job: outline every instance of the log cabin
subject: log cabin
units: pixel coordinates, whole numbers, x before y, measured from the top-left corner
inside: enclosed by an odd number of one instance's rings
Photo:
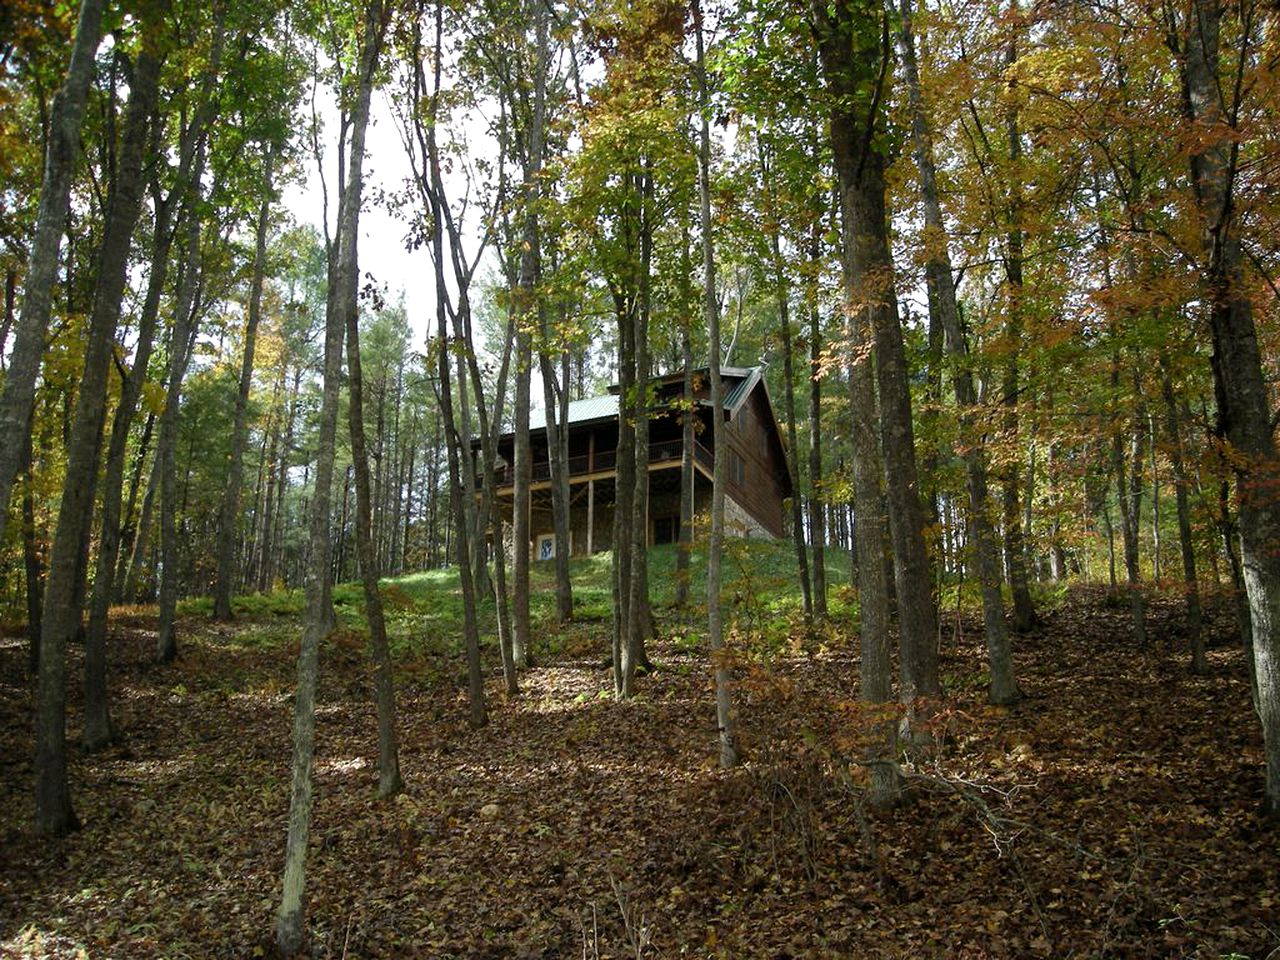
[[[780,537],[784,535],[784,501],[792,492],[783,439],[760,367],[723,367],[722,374],[728,455],[726,466],[726,530],[731,536]],[[605,394],[571,402],[568,409],[570,496],[570,553],[583,557],[611,548],[617,455],[619,398],[616,385]],[[650,409],[648,535],[650,545],[676,542],[679,535],[681,467],[683,452],[683,372],[653,379],[654,401]],[[547,437],[543,410],[530,412],[532,459],[530,546],[534,559],[552,559],[555,547]],[[709,374],[705,367],[694,372],[695,437],[692,450],[695,516],[710,509],[714,454]],[[514,435],[508,432],[499,439],[495,507],[503,515],[510,536],[514,481]]]

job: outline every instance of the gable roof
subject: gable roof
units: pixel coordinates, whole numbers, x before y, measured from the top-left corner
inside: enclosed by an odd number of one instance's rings
[[[763,383],[764,366],[744,367],[722,366],[721,373],[725,389],[723,405],[729,419],[735,417],[756,386]],[[573,425],[616,419],[619,414],[619,387],[615,384],[610,387],[608,393],[569,402],[566,424]],[[530,409],[529,428],[531,432],[546,430],[545,408]],[[654,378],[651,382],[665,385],[682,381],[682,372]],[[783,442],[775,414],[772,421],[779,441]],[[698,404],[710,408],[710,398],[702,398]],[[695,370],[695,374],[706,376],[708,368],[704,367]],[[503,439],[511,437],[512,433],[508,431],[501,435]],[[772,403],[770,399],[768,406],[772,415]]]
[[[606,394],[573,401],[568,404],[568,414],[566,422],[571,425],[597,420],[604,420],[616,418],[619,412],[619,398],[617,394]],[[545,429],[546,425],[545,408],[530,410],[529,427],[531,431]]]

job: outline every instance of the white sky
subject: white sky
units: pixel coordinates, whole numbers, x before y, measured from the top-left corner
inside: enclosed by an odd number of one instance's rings
[[[365,182],[364,201],[360,218],[359,261],[362,287],[367,273],[388,291],[388,302],[395,302],[403,291],[410,326],[414,332],[414,347],[422,348],[429,330],[434,329],[435,305],[433,269],[427,249],[407,252],[404,241],[408,226],[372,200],[382,189],[389,193],[401,190],[412,171],[385,91],[375,91],[371,105],[370,125],[366,135]],[[282,202],[300,224],[309,224],[324,234],[324,199],[315,159],[308,155],[301,165],[305,181],[290,183],[283,193]],[[325,147],[325,174],[329,190],[330,224],[336,212],[336,154],[334,140],[337,120],[330,92],[320,90],[326,101],[318,106],[326,127],[321,137]]]

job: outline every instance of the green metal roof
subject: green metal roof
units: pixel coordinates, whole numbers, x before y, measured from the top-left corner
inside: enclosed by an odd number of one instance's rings
[[[614,394],[607,394],[569,402],[567,422],[572,424],[601,419],[616,418],[619,411],[618,395]],[[545,409],[530,410],[530,430],[540,430],[546,427]]]

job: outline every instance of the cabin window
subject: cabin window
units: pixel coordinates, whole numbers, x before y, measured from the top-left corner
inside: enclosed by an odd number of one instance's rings
[[[543,561],[549,560],[555,558],[555,538],[554,534],[544,534],[537,537],[536,545],[536,556],[538,560]]]
[[[746,483],[745,474],[745,462],[739,453],[731,450],[729,460],[729,469],[730,481],[741,487],[745,487]]]
[[[654,518],[653,541],[655,545],[670,544],[678,541],[679,529],[679,518],[674,516]]]

